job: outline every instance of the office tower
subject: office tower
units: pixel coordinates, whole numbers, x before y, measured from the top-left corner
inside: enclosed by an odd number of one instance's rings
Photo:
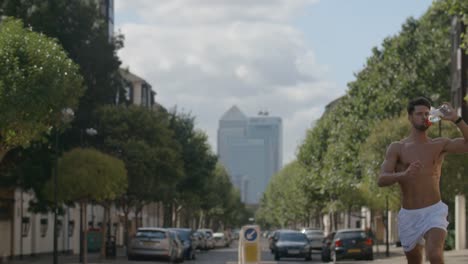
[[[282,168],[282,120],[278,117],[270,117],[266,111],[261,111],[258,116],[252,117],[247,117],[237,106],[233,106],[223,115],[219,121],[218,136],[218,154],[221,162],[226,168],[231,178],[232,183],[240,190],[242,201],[248,204],[258,204],[261,197],[271,177]]]

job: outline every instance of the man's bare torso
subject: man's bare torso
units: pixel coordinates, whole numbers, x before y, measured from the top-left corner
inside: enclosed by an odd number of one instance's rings
[[[402,193],[402,207],[406,209],[414,209],[423,208],[439,202],[441,198],[439,186],[441,171],[441,167],[443,162],[444,156],[442,152],[443,146],[443,141],[436,139],[428,139],[428,141],[423,143],[417,143],[406,138],[402,140],[398,143],[400,149],[395,170],[398,172],[406,171],[410,163],[420,160],[422,166],[419,172],[413,177],[405,179],[399,183]]]

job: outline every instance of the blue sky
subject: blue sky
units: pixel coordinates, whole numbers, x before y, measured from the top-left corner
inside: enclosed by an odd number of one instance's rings
[[[433,0],[418,0],[414,1],[402,0],[392,0],[388,1],[378,0],[324,0],[308,7],[304,10],[302,15],[292,23],[304,33],[307,44],[311,46],[316,53],[318,62],[330,66],[330,77],[343,87],[349,82],[355,79],[354,74],[363,68],[367,57],[371,55],[371,48],[381,45],[384,38],[397,34],[400,30],[403,23],[410,17],[418,18],[427,11]]]
[[[132,72],[146,79],[157,93],[156,100],[167,108],[175,106],[195,115],[197,127],[206,132],[214,151],[216,151],[216,137],[219,119],[232,105],[236,105],[248,116],[254,116],[260,109],[268,109],[271,116],[280,116],[283,120],[284,164],[294,159],[297,148],[305,137],[306,132],[323,113],[325,105],[345,93],[347,83],[354,80],[354,74],[362,68],[373,47],[380,45],[384,38],[397,34],[408,17],[419,18],[433,2],[428,0],[409,1],[399,0],[212,0],[115,0],[115,28],[125,34],[125,47],[118,53],[125,67],[129,67]]]

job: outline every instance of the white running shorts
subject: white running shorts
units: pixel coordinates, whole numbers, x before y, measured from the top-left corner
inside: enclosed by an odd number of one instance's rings
[[[399,235],[401,243],[405,252],[411,251],[417,244],[424,245],[424,236],[426,232],[433,228],[439,228],[447,231],[448,221],[447,222],[448,209],[447,205],[440,200],[438,203],[424,208],[407,210],[409,209],[401,208],[398,215],[398,221]]]

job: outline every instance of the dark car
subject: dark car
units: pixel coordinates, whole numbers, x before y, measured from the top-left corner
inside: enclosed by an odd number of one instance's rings
[[[372,238],[369,237],[364,230],[356,229],[344,229],[342,230],[338,230],[334,235],[333,239],[330,244],[330,254],[327,260],[331,260],[335,261],[343,259],[356,259],[373,260],[373,243]],[[323,259],[323,253],[322,256]]]
[[[285,257],[304,258],[307,260],[311,260],[311,254],[312,254],[310,245],[306,235],[298,231],[294,231],[277,231],[273,237],[273,247],[272,251],[274,255],[275,260],[280,260],[280,258]]]
[[[188,260],[192,260],[196,259],[196,253],[197,241],[194,241],[194,232],[192,229],[188,228],[167,228],[176,232],[179,236],[183,245],[184,249],[184,258]]]

